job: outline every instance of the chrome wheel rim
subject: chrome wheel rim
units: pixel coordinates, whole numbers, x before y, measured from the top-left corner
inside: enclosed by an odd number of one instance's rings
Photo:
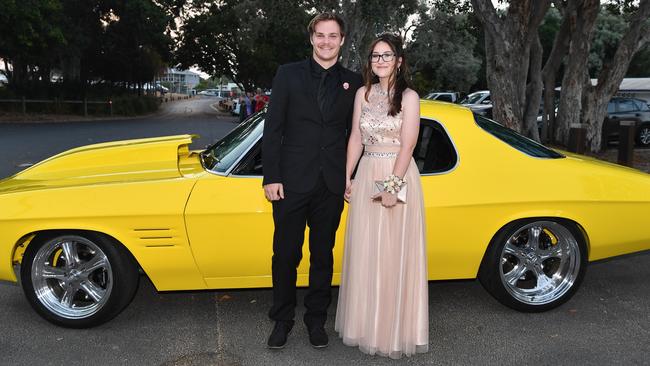
[[[523,226],[507,239],[502,251],[500,259],[500,276],[502,283],[509,294],[522,303],[533,305],[542,305],[555,301],[571,289],[579,274],[581,253],[577,240],[574,236],[564,225],[551,221],[538,221]]]
[[[650,145],[650,127],[643,127],[640,131],[639,135],[639,139],[642,144],[645,145]]]
[[[48,242],[39,249],[32,264],[31,278],[35,294],[41,303],[51,312],[66,319],[79,319],[88,317],[98,312],[104,305],[110,296],[113,284],[113,278],[111,266],[107,256],[95,243],[82,237],[74,236],[64,236]]]

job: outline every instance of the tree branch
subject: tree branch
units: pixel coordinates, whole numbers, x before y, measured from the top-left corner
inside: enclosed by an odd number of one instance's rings
[[[634,53],[650,39],[648,32],[642,33],[647,27],[646,22],[650,14],[650,0],[642,0],[637,10],[630,21],[630,26],[621,40],[614,56],[610,61],[605,64],[598,78],[597,91],[608,95],[613,95],[618,89],[622,80],[626,73]]]
[[[474,12],[479,20],[483,25],[485,31],[490,33],[494,37],[500,34],[500,32],[503,26],[501,20],[498,16],[494,7],[490,0],[471,0],[472,5],[474,8]]]

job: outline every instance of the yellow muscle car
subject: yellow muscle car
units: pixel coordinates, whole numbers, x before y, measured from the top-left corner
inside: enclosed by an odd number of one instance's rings
[[[271,287],[272,224],[271,205],[265,200],[261,186],[261,146],[264,112],[254,115],[204,151],[190,151],[191,135],[114,142],[81,147],[57,155],[0,182],[0,280],[20,282],[30,304],[42,317],[56,324],[69,327],[89,327],[108,321],[129,304],[136,290],[141,271],[160,291],[208,289]],[[421,105],[421,130],[413,156],[421,173],[426,209],[429,280],[478,279],[498,301],[516,310],[533,312],[551,309],[567,301],[579,287],[589,261],[650,249],[650,230],[646,222],[650,207],[650,175],[632,169],[551,150],[465,108],[440,102],[423,101]],[[335,248],[334,284],[340,280],[345,212]],[[303,260],[299,270],[299,285],[306,285],[309,260]]]

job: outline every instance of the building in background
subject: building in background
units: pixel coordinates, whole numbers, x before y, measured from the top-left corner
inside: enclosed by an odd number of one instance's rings
[[[179,70],[172,68],[168,68],[164,75],[157,80],[157,83],[163,84],[169,86],[170,92],[184,94],[192,94],[195,88],[199,83],[200,79],[200,75],[194,71],[186,70]]]
[[[640,99],[645,100],[650,106],[650,78],[626,78],[622,81],[616,96]]]

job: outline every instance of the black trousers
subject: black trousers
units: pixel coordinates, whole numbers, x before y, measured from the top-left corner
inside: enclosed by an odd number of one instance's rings
[[[302,257],[302,248],[306,226],[309,226],[309,242],[310,256],[309,287],[304,303],[306,310],[304,321],[308,327],[323,326],[327,318],[327,309],[331,302],[331,286],[333,267],[333,251],[336,231],[339,225],[343,204],[343,197],[330,192],[321,174],[315,188],[310,193],[297,193],[285,190],[285,199],[273,202],[273,215],[275,228],[273,240],[272,274],[273,280],[273,305],[269,312],[269,317],[276,321],[293,321],[295,314],[297,269]]]

